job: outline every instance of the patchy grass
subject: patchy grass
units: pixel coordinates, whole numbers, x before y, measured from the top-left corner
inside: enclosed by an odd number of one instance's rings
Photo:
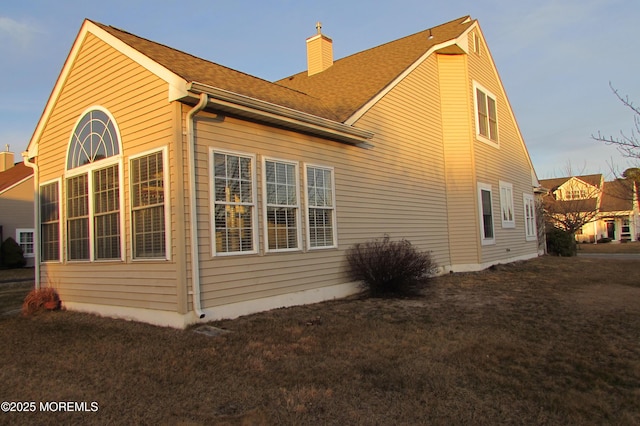
[[[484,272],[448,275],[435,279],[422,297],[397,300],[351,299],[272,311],[213,324],[232,332],[216,337],[70,312],[53,312],[27,318],[16,316],[0,318],[1,401],[97,401],[98,412],[1,413],[0,423],[121,424],[521,424],[640,424],[640,269],[637,261],[545,257],[527,262],[498,266]]]
[[[640,253],[640,242],[615,243],[611,243],[591,244],[577,244],[578,252],[587,253]]]

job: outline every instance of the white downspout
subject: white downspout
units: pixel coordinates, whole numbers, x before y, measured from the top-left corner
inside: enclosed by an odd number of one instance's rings
[[[192,279],[192,294],[193,308],[195,313],[200,319],[205,317],[205,313],[202,311],[200,293],[200,270],[198,244],[197,219],[196,192],[195,148],[195,115],[206,107],[208,100],[208,95],[202,92],[199,103],[187,113],[186,128],[187,127],[189,172],[188,174],[189,178],[190,229],[191,251]]]
[[[40,214],[39,179],[39,173],[37,164],[30,162],[28,156],[28,152],[24,151],[22,154],[24,165],[33,169],[34,181],[34,243],[35,281],[35,288],[40,289]]]

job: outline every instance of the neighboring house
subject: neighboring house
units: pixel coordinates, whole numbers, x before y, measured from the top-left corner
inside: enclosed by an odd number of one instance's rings
[[[237,316],[271,308],[314,302],[353,294],[359,287],[348,279],[345,251],[353,244],[376,238],[408,239],[421,250],[431,251],[442,272],[474,270],[538,255],[534,194],[538,183],[527,150],[478,22],[465,17],[335,61],[330,38],[320,32],[307,40],[309,70],[272,83],[187,54],[106,25],[85,21],[66,61],[25,155],[37,167],[40,261],[39,282],[57,287],[66,307],[180,327],[198,321]]]
[[[0,152],[0,243],[10,237],[20,244],[23,250],[28,266],[34,266],[34,194],[33,169],[24,165],[22,162],[14,164],[14,153],[8,151]]]
[[[547,197],[551,197],[555,203],[564,205],[566,213],[573,212],[593,215],[589,222],[581,227],[576,234],[576,241],[581,242],[595,242],[600,239],[607,238],[613,241],[637,241],[640,237],[640,221],[637,184],[633,181],[620,179],[609,182],[605,182],[602,174],[589,175],[539,180],[542,186],[549,189]]]

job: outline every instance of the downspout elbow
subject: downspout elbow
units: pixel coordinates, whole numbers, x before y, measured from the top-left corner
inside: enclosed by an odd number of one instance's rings
[[[189,180],[189,193],[190,231],[192,278],[192,300],[194,312],[199,319],[205,318],[205,314],[202,310],[201,301],[200,276],[200,264],[198,248],[197,216],[196,195],[195,144],[195,118],[196,114],[204,109],[208,103],[208,95],[202,92],[199,102],[192,109],[188,111],[186,121],[188,142]]]
[[[38,177],[39,179],[38,166],[36,163],[32,163],[29,159],[28,152],[26,151],[21,154],[23,158],[23,164],[33,170],[34,180],[34,217],[33,215],[34,223],[34,248],[35,288],[38,289],[41,287],[40,272],[40,235],[40,209],[39,184]]]

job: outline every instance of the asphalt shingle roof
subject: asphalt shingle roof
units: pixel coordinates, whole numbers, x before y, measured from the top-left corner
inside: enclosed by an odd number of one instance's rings
[[[137,36],[119,29],[92,21],[96,25],[166,68],[188,82],[197,82],[335,121],[343,122],[393,81],[433,46],[458,37],[475,22],[466,16],[433,28],[366,50],[336,61],[327,70],[309,77],[306,71],[273,83]],[[429,39],[429,33],[434,37]]]
[[[0,172],[0,193],[1,193],[13,185],[32,175],[33,173],[33,169],[27,166],[22,163],[18,163],[7,170]]]

